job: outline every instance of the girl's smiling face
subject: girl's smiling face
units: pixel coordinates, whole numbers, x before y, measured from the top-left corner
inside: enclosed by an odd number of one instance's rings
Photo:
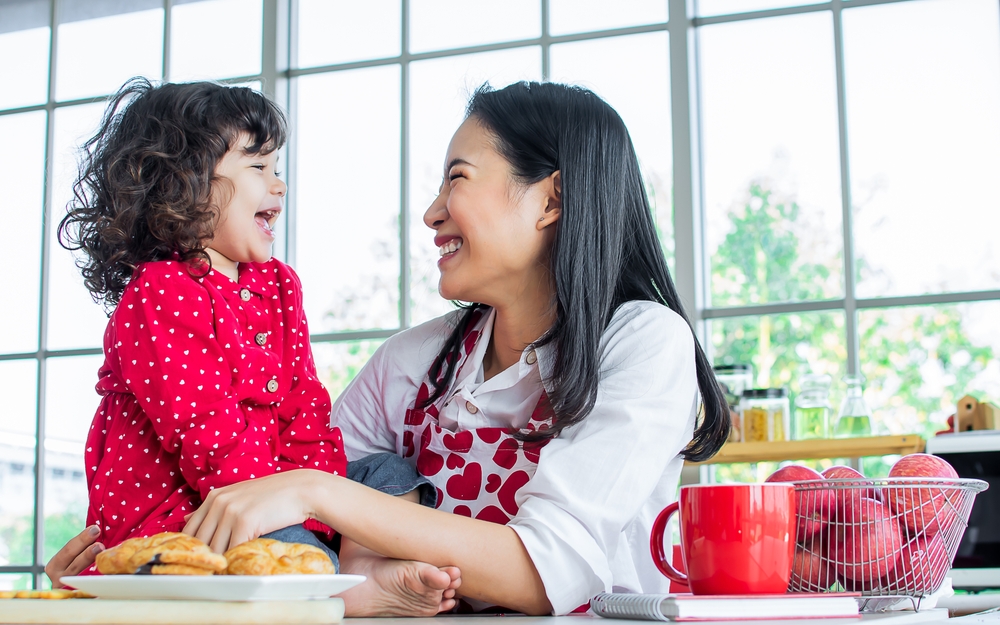
[[[500,306],[514,301],[528,290],[549,286],[548,258],[555,232],[554,225],[559,216],[559,172],[539,182],[526,186],[516,183],[509,163],[494,149],[493,136],[474,118],[469,118],[457,130],[449,146],[445,163],[444,179],[439,194],[424,214],[424,224],[436,231],[435,242],[441,255],[438,264],[441,274],[439,290],[443,298]]]
[[[213,186],[213,198],[221,212],[211,240],[206,242],[206,247],[216,268],[233,278],[238,262],[264,262],[270,259],[275,236],[272,229],[282,209],[282,199],[288,189],[275,170],[278,156],[276,151],[265,154],[247,152],[246,147],[251,143],[248,136],[240,136],[235,143],[236,147],[229,150],[218,164],[215,173],[220,180]]]

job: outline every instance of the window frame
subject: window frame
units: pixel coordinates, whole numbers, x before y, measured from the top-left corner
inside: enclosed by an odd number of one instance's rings
[[[291,182],[284,227],[274,253],[294,266],[296,255],[296,198],[295,193],[297,108],[296,79],[304,76],[396,64],[400,66],[401,130],[399,237],[399,324],[397,328],[313,334],[312,343],[333,343],[386,338],[411,325],[410,290],[409,70],[411,62],[539,45],[542,56],[542,80],[549,79],[551,45],[655,32],[668,32],[669,50],[675,264],[674,276],[680,297],[690,313],[703,345],[710,345],[709,321],[735,317],[823,311],[845,311],[848,374],[859,373],[858,311],[867,309],[1000,300],[1000,290],[992,290],[861,299],[856,296],[849,153],[846,111],[842,14],[845,9],[920,0],[831,0],[817,4],[709,17],[695,17],[696,0],[667,0],[670,19],[666,22],[555,36],[549,34],[549,0],[540,0],[541,35],[537,38],[411,54],[409,49],[410,0],[401,0],[401,53],[397,56],[304,68],[295,67],[298,0],[263,0],[262,64],[260,74],[227,78],[219,82],[232,84],[260,81],[264,92],[288,111],[291,130],[288,143],[286,175]],[[833,12],[842,215],[844,298],[733,307],[708,307],[710,270],[704,238],[705,230],[700,145],[698,46],[700,26],[825,11]],[[28,565],[0,565],[0,574],[31,574],[35,588],[41,587],[44,574],[44,497],[47,483],[44,451],[46,374],[48,359],[102,354],[102,348],[51,350],[47,348],[48,292],[52,230],[60,215],[53,206],[54,116],[56,109],[103,101],[103,97],[57,101],[55,95],[59,0],[50,0],[50,30],[48,95],[45,104],[0,110],[2,116],[45,110],[47,114],[39,311],[37,351],[0,354],[0,361],[35,360],[37,367],[33,562]],[[172,0],[164,0],[163,76],[170,77],[171,17]]]

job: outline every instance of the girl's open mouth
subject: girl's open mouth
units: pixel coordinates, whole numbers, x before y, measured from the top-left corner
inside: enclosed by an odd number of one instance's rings
[[[257,212],[255,216],[255,221],[260,229],[265,232],[265,234],[272,238],[275,237],[272,226],[281,210],[276,208]]]

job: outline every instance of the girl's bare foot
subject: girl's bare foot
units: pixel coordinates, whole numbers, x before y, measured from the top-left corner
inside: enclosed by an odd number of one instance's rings
[[[458,567],[438,567],[420,562],[389,559],[375,554],[361,557],[356,556],[342,562],[341,573],[366,575],[368,579],[363,583],[339,595],[345,602],[346,617],[400,616],[430,616],[454,608],[456,591],[462,581]]]

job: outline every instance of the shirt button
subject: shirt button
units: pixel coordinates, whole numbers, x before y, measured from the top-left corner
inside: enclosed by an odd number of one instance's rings
[[[534,365],[537,361],[537,356],[535,350],[531,350],[527,355],[525,360],[528,365]]]
[[[256,334],[255,338],[255,342],[260,346],[264,346],[267,341],[267,334],[263,332]]]
[[[267,391],[273,393],[277,391],[279,387],[278,380],[272,379],[267,383],[266,387]]]
[[[240,297],[242,301],[247,302],[249,301],[251,297],[251,292],[247,289],[245,288],[240,290]]]
[[[478,409],[471,401],[467,401],[466,404],[466,408],[470,414],[475,414],[478,412]]]

